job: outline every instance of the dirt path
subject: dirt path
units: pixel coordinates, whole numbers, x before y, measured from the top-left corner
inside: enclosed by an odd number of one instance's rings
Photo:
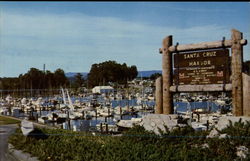
[[[15,132],[15,130],[17,127],[17,125],[15,124],[9,124],[7,125],[0,125],[0,161],[13,161],[13,159],[8,157],[7,153],[8,145],[8,138],[11,134]]]

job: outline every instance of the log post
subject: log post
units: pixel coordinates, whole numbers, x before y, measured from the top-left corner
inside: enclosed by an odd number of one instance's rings
[[[169,50],[169,48],[172,44],[172,35],[171,35],[169,36],[168,36],[163,40],[162,47],[162,68],[163,92],[163,114],[172,114],[173,112],[173,100],[172,95],[170,91],[170,87],[172,83],[172,54]]]
[[[163,95],[162,91],[163,93],[162,88],[162,77],[158,77],[156,80],[155,84],[156,88],[155,94],[156,98],[156,108],[155,113],[158,114],[162,114],[163,112],[162,101],[163,103],[163,99],[162,95]]]
[[[234,29],[232,29],[231,34],[232,44],[231,48],[232,52],[232,60],[231,64],[232,74],[232,97],[233,115],[236,116],[242,116],[243,114],[243,98],[242,79],[242,73],[243,55],[243,48],[240,42],[243,37],[242,33]]]
[[[244,73],[242,73],[243,85],[243,89],[246,89],[244,90],[243,91],[243,114],[244,116],[248,116],[249,118],[250,114],[250,89],[249,91],[250,87],[250,76]]]

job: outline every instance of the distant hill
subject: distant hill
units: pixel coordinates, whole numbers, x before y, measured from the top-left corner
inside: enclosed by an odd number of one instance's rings
[[[161,74],[163,72],[160,70],[152,70],[148,71],[138,71],[138,73],[137,77],[150,77],[152,74],[159,73]],[[66,76],[66,77],[70,78],[74,77],[77,73],[78,72],[69,72],[65,74]],[[88,74],[87,72],[81,72],[81,73],[84,77],[84,79],[86,79]]]
[[[66,77],[71,78],[75,76],[78,72],[67,72],[69,73],[65,73]],[[87,72],[81,72],[82,76],[83,74],[84,79],[86,79],[88,74]]]
[[[137,77],[149,77],[153,74],[158,73],[162,74],[162,71],[160,70],[152,70],[148,71],[138,71],[138,73]]]

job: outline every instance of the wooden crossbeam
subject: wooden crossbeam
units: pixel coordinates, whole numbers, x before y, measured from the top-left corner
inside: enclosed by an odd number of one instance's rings
[[[209,92],[216,91],[231,91],[232,89],[232,84],[225,84],[225,87],[224,84],[209,84],[207,85],[182,85],[174,86],[170,86],[170,91],[173,92],[201,92],[205,91]]]
[[[206,42],[194,44],[188,44],[173,46],[173,45],[168,48],[168,51],[171,52],[181,52],[197,50],[203,50],[210,49],[223,48],[221,47],[227,48],[232,46],[234,42],[231,40],[221,40],[223,41]],[[246,39],[243,39],[239,41],[241,45],[245,45],[247,44],[247,40]],[[160,48],[159,51],[160,53],[164,52],[162,51],[167,49],[164,49]]]

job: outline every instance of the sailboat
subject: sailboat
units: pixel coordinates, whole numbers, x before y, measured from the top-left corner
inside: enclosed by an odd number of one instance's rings
[[[72,112],[74,109],[74,108],[73,104],[69,95],[68,89],[66,89],[66,91],[68,99],[69,107]]]
[[[68,102],[67,106],[69,107],[68,113],[69,111],[69,118],[72,119],[76,119],[82,117],[83,113],[82,115],[82,112],[75,111],[75,109],[71,99],[69,93],[68,89],[65,89],[66,91]],[[66,103],[66,98],[64,98],[64,99]],[[65,94],[64,95],[65,97]]]
[[[67,105],[65,93],[63,88],[61,88],[61,90],[63,98],[63,102],[64,103],[60,104],[60,107],[61,109],[67,107]]]
[[[68,113],[68,114],[64,112],[60,111],[54,112],[47,115],[48,119],[49,120],[51,121],[64,122],[67,118],[74,119],[78,118],[78,116],[74,114],[74,108],[73,104],[69,95],[68,89],[66,89],[66,93],[65,92],[63,88],[61,88],[63,98],[63,102],[64,103],[60,104],[60,109],[63,109],[68,107],[71,109],[67,109]],[[68,101],[67,103],[66,96],[67,93],[67,97]]]

